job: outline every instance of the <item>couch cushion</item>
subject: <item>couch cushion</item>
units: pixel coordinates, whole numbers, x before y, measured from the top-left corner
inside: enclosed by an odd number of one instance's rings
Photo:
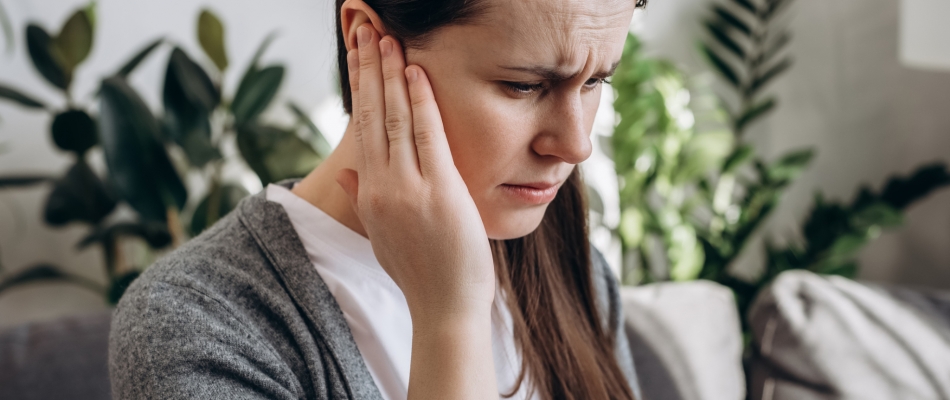
[[[26,324],[0,332],[0,399],[32,400],[63,399],[89,400],[110,398],[110,389],[107,360],[110,313],[70,317],[47,322]]]
[[[644,400],[735,400],[744,398],[745,386],[741,361],[742,349],[741,330],[733,294],[728,288],[709,281],[659,283],[636,287],[624,287],[621,294],[623,302],[626,330]]]
[[[801,270],[782,273],[755,301],[749,316],[758,352],[751,373],[753,399],[782,400],[842,399],[881,400],[950,399],[950,295],[859,283],[842,277],[822,276]]]

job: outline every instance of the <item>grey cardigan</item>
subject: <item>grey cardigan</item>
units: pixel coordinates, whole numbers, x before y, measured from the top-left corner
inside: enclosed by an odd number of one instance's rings
[[[242,200],[236,210],[203,233],[153,265],[131,285],[115,310],[110,336],[109,359],[113,396],[118,399],[382,399],[336,302],[313,265],[281,205],[266,200],[263,192]],[[617,334],[616,355],[635,393],[639,396],[629,346],[623,332],[617,284],[600,254],[595,251],[593,268],[599,305],[605,325]]]

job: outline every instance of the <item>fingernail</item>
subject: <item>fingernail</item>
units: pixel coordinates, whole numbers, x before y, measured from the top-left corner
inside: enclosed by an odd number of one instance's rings
[[[380,43],[380,49],[382,57],[388,57],[391,55],[392,51],[392,43],[388,40],[381,40]]]
[[[361,47],[366,45],[370,42],[371,36],[369,29],[363,26],[359,26],[357,30],[358,45]]]
[[[406,68],[405,73],[408,83],[414,83],[417,79],[418,75],[417,71],[413,68]]]
[[[347,58],[348,68],[350,72],[359,70],[359,56],[357,50],[350,50],[347,54]]]

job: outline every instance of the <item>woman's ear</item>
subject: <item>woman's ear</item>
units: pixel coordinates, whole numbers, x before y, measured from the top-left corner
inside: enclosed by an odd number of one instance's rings
[[[368,23],[374,27],[381,37],[386,35],[384,27],[377,13],[368,5],[362,0],[347,0],[342,4],[340,13],[341,19],[341,26],[347,51],[357,48],[357,28],[362,25]]]

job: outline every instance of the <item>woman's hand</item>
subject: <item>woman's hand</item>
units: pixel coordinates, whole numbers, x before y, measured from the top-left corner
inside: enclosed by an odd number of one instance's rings
[[[409,398],[497,398],[491,344],[491,309],[495,288],[494,266],[486,232],[475,204],[453,162],[438,107],[425,72],[418,66],[406,67],[403,50],[396,40],[388,36],[380,40],[377,32],[368,24],[357,28],[358,50],[349,50],[347,57],[353,105],[353,117],[356,122],[357,171],[341,170],[336,179],[347,194],[370,240],[376,257],[404,294],[410,309],[414,331],[409,391]]]

